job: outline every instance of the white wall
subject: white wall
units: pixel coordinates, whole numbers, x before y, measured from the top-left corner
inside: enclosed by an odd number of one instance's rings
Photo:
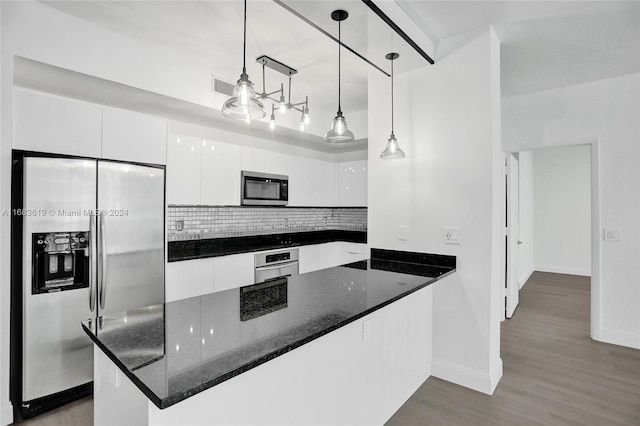
[[[518,249],[518,279],[520,289],[524,285],[534,270],[534,250],[535,246],[534,231],[534,206],[533,155],[533,151],[523,151],[518,154],[519,172],[519,240],[523,242]]]
[[[369,202],[369,246],[411,251],[457,255],[457,272],[445,283],[434,285],[434,324],[433,375],[491,394],[503,372],[499,352],[499,311],[494,304],[499,303],[500,284],[504,285],[504,276],[498,276],[504,248],[502,235],[504,188],[499,140],[499,81],[495,73],[495,66],[499,67],[497,39],[488,32],[432,66],[395,76],[395,133],[408,158],[401,160],[379,160],[390,131],[390,109],[389,80],[374,70],[369,73]],[[462,244],[454,246],[442,243],[442,229],[446,226],[459,226],[462,232]],[[409,238],[403,242],[396,237],[398,225],[407,225]]]
[[[593,183],[592,190],[592,251],[593,255],[592,274],[591,334],[594,339],[640,349],[640,131],[640,73],[623,76],[539,93],[503,99],[503,146],[506,151],[519,151],[539,148],[591,143]],[[620,230],[620,241],[603,241],[603,229]]]
[[[537,150],[533,152],[534,198],[535,202],[534,211],[535,271],[541,271],[590,276],[591,272],[591,153],[589,144],[574,146]]]

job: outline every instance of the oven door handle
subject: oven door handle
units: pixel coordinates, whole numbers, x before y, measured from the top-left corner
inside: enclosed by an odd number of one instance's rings
[[[278,269],[285,267],[291,266],[299,262],[297,261],[292,261],[294,262],[290,262],[280,263],[276,265],[270,266],[265,266],[255,267],[256,271],[265,271],[269,270]]]

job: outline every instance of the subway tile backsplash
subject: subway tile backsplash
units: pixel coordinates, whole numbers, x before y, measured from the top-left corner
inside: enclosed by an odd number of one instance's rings
[[[317,207],[306,208],[288,207],[268,207],[210,206],[178,205],[168,205],[167,229],[168,241],[175,241],[214,238],[223,238],[239,236],[247,236],[321,230],[342,230],[367,231],[367,208]]]

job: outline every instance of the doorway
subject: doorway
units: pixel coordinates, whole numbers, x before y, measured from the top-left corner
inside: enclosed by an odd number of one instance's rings
[[[505,318],[511,318],[517,306],[519,290],[534,271],[549,272],[591,277],[591,327],[593,336],[594,324],[599,315],[599,280],[596,260],[599,256],[599,220],[597,208],[598,202],[598,144],[594,142],[517,152],[505,154],[506,198],[506,226],[505,231],[507,246],[505,257]]]

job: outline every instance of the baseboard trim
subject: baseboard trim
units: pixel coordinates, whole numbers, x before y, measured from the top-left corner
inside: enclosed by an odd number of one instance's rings
[[[431,371],[431,375],[450,382],[490,395],[492,395],[496,387],[502,376],[503,370],[502,360],[499,358],[499,362],[489,374],[469,369],[464,367],[441,360],[433,360]]]
[[[534,268],[535,271],[544,272],[564,274],[591,277],[591,269],[571,268],[562,267],[543,265],[536,265]]]
[[[4,404],[0,405],[0,424],[3,425],[9,425],[13,423],[14,422],[13,409],[11,402],[7,402]]]
[[[610,329],[600,328],[598,335],[598,338],[592,337],[595,340],[611,344],[628,347],[636,349],[640,349],[640,334]]]
[[[519,281],[519,289],[523,289],[522,288],[524,285],[529,279],[534,272],[536,270],[532,267],[525,276],[525,278]]]

